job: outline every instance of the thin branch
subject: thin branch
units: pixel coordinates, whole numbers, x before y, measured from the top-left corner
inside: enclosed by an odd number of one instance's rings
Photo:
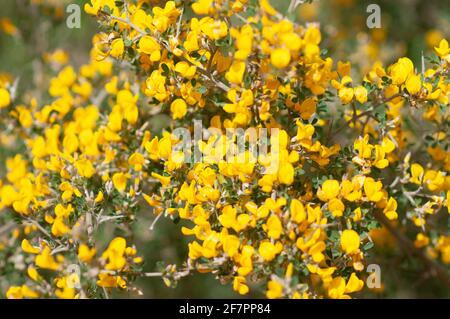
[[[159,219],[160,219],[163,214],[162,212],[158,214],[153,221],[149,228],[150,231],[151,229],[151,232],[154,228],[154,227]]]
[[[44,234],[50,239],[56,242],[61,246],[65,246],[61,241],[55,238],[42,227],[38,222],[33,220],[29,218],[28,218],[24,220],[34,225]]]

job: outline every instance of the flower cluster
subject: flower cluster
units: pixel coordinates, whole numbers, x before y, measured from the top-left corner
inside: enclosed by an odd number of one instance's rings
[[[6,269],[19,269],[24,275],[12,279],[5,294],[9,298],[57,297],[62,298],[106,297],[112,289],[135,291],[134,278],[160,276],[168,286],[194,272],[211,272],[223,283],[230,283],[236,292],[245,296],[261,283],[267,298],[347,298],[365,288],[367,260],[377,239],[376,232],[381,226],[407,241],[428,266],[447,279],[450,262],[449,214],[450,196],[449,82],[450,52],[448,42],[442,38],[426,69],[418,67],[405,57],[386,67],[376,62],[367,73],[358,75],[349,62],[335,61],[323,50],[320,24],[299,25],[273,8],[268,0],[123,1],[91,0],[83,9],[100,21],[102,31],[93,37],[89,62],[76,69],[70,65],[64,51],[48,52],[43,59],[57,71],[48,84],[47,99],[15,96],[14,82],[9,78],[0,77],[1,143],[12,147],[16,136],[24,143],[6,162],[5,176],[0,182],[0,209],[11,217],[1,229],[0,256],[7,256]],[[155,273],[145,273],[135,247],[130,241],[138,210],[151,206],[155,215],[153,227],[162,216],[180,223],[180,230],[189,240],[185,263],[178,267],[170,265]],[[247,149],[225,157],[235,146],[235,138],[225,134],[227,129],[257,130],[263,128],[270,130],[269,142],[277,141],[278,148],[269,143],[266,154],[255,155]],[[200,140],[186,154],[176,149],[183,141],[173,132],[179,127],[194,131],[194,120],[204,123]],[[106,247],[97,240],[100,233],[114,233]],[[166,119],[163,130],[151,123],[153,119]],[[264,140],[257,138],[247,142],[263,148]],[[202,154],[202,161],[192,161],[195,148]]]

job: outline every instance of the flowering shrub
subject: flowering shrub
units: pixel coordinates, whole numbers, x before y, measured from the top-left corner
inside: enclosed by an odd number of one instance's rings
[[[0,207],[3,220],[0,270],[8,285],[3,294],[8,298],[107,298],[113,289],[140,293],[133,282],[140,277],[161,277],[167,286],[173,286],[182,278],[197,272],[210,272],[222,283],[229,283],[238,294],[247,295],[253,287],[271,298],[347,298],[366,288],[367,268],[375,244],[381,245],[387,231],[393,235],[403,250],[416,257],[444,285],[449,285],[450,246],[449,207],[450,198],[449,97],[450,48],[446,39],[441,40],[428,60],[418,67],[406,56],[387,66],[375,62],[366,74],[358,75],[348,61],[332,61],[323,46],[319,23],[299,24],[276,10],[268,0],[125,1],[91,0],[83,9],[99,22],[102,31],[93,37],[90,62],[75,70],[62,50],[45,54],[45,60],[57,70],[45,91],[46,99],[17,94],[17,82],[5,75],[0,80],[1,144],[22,143],[15,155],[7,159],[4,177],[0,183]],[[189,241],[185,263],[178,265],[167,264],[152,272],[143,271],[143,260],[133,243],[133,225],[138,221],[138,210],[151,206],[155,217],[149,233],[162,217],[172,219]],[[251,133],[244,150],[236,148],[236,137],[225,132],[239,129]],[[200,138],[185,144],[176,129],[193,134],[201,120]],[[255,156],[250,146],[268,150]],[[252,135],[266,128],[269,136]],[[99,241],[99,236],[110,238],[106,246]],[[159,127],[151,121],[169,119]]]

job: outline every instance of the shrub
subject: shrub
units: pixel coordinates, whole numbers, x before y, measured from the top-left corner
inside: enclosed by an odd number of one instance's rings
[[[366,288],[367,266],[377,244],[382,245],[390,233],[401,250],[415,256],[442,285],[450,284],[448,271],[450,262],[449,206],[450,196],[448,118],[450,51],[447,40],[441,40],[424,68],[405,57],[388,66],[376,63],[361,77],[349,62],[334,61],[323,48],[319,24],[299,24],[273,8],[267,0],[250,0],[144,1],[91,0],[83,9],[98,20],[102,31],[93,37],[89,63],[75,69],[61,50],[45,56],[57,71],[40,99],[26,94],[18,95],[14,81],[6,77],[0,81],[0,107],[3,145],[18,138],[23,145],[6,162],[6,171],[0,186],[0,206],[5,216],[0,232],[7,235],[0,252],[7,259],[0,267],[8,286],[4,294],[9,298],[95,298],[108,297],[111,290],[138,291],[133,281],[140,277],[161,277],[167,286],[174,286],[181,278],[196,272],[211,272],[222,283],[229,283],[238,294],[248,294],[252,286],[270,298],[346,298]],[[155,214],[153,228],[162,217],[172,219],[189,240],[186,261],[180,265],[167,264],[152,272],[143,271],[143,260],[133,243],[133,226],[139,219],[138,211],[149,205]],[[236,136],[224,133],[241,129],[251,135],[244,150],[237,149]],[[182,127],[185,134],[200,133],[200,139],[187,143],[175,132]],[[250,146],[264,147],[269,151],[255,156]],[[195,121],[203,123],[199,132]],[[105,246],[99,237],[109,239]]]

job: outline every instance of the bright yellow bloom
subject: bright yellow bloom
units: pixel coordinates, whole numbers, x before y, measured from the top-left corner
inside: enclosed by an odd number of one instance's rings
[[[36,254],[40,253],[40,249],[31,245],[27,239],[23,239],[21,245],[22,250],[28,253]]]
[[[446,39],[442,39],[439,44],[439,46],[434,48],[436,52],[440,57],[444,57],[450,54],[450,50],[448,41]]]
[[[25,285],[21,285],[23,286],[11,286],[6,293],[6,297],[9,299],[14,299],[33,298],[37,298],[39,297],[39,293],[31,289],[27,286]]]
[[[283,287],[278,281],[274,280],[270,280],[268,283],[268,288],[266,294],[267,298],[272,299],[281,298],[283,295]]]
[[[228,81],[234,84],[241,84],[242,82],[246,67],[244,62],[239,62],[235,61],[231,66],[229,70],[226,74],[225,76]]]
[[[287,67],[289,64],[291,60],[291,56],[289,50],[284,48],[277,48],[272,51],[270,56],[270,60],[272,64],[273,65],[277,68],[281,69]]]
[[[161,49],[159,44],[153,37],[149,36],[143,36],[139,41],[139,51],[143,53],[147,54],[150,56],[150,60],[154,62],[159,61],[161,57],[160,49]]]
[[[267,241],[262,241],[260,245],[258,250],[259,254],[263,257],[265,261],[270,261],[274,259],[282,250],[283,246],[280,242],[276,242],[276,244],[272,244],[271,242]]]
[[[6,89],[2,88],[0,88],[0,109],[9,106],[11,102],[10,94],[9,93]]]
[[[354,94],[354,88],[344,87],[343,88],[339,90],[338,94],[340,99],[343,104],[347,104],[349,103],[353,100]]]
[[[136,171],[141,171],[144,163],[145,161],[145,159],[143,155],[137,152],[135,152],[130,156],[128,160],[128,164],[132,166]]]
[[[410,182],[411,182],[418,185],[422,184],[422,180],[424,175],[424,170],[422,166],[419,164],[415,163],[411,165],[411,175]]]
[[[86,263],[89,263],[95,255],[96,254],[96,250],[95,248],[91,248],[88,246],[84,244],[81,244],[78,249],[78,258],[82,261]]]
[[[39,267],[45,269],[56,270],[58,269],[60,265],[56,262],[54,258],[51,254],[51,252],[50,248],[46,246],[41,253],[36,256],[35,259],[35,264]]]
[[[280,238],[280,237],[283,232],[283,227],[281,221],[277,215],[271,215],[268,219],[266,225],[267,229],[267,233],[270,238],[275,239],[275,240]]]
[[[241,276],[238,276],[234,277],[233,285],[233,289],[239,293],[239,294],[244,295],[248,293],[249,292],[249,288],[246,284],[246,282],[245,277]]]
[[[421,80],[419,75],[411,75],[407,80],[405,84],[407,90],[411,95],[415,95],[416,94],[420,91],[421,87]]]
[[[187,106],[186,102],[182,99],[181,100],[180,98],[175,100],[171,103],[170,110],[172,114],[172,118],[175,120],[176,119],[180,119],[184,117],[186,115],[187,111]]]
[[[124,51],[124,43],[121,37],[117,39],[113,40],[111,44],[111,48],[110,55],[116,58],[120,57],[123,55]]]
[[[354,94],[356,99],[359,103],[363,104],[367,102],[367,95],[368,93],[366,88],[362,86],[359,86],[354,89]]]
[[[329,201],[329,200],[337,197],[339,193],[340,189],[339,181],[335,180],[326,180],[322,185],[317,192],[317,196],[323,201]]]
[[[88,178],[92,177],[95,172],[95,170],[93,166],[91,161],[87,159],[81,159],[76,162],[75,165],[80,176]]]
[[[123,268],[126,264],[126,260],[124,256],[126,247],[126,240],[121,237],[115,237],[110,243],[107,249],[102,253],[102,259],[108,260],[106,265],[104,269],[111,270],[119,270]]]
[[[113,184],[116,189],[120,192],[123,192],[125,189],[127,185],[128,178],[126,174],[122,173],[115,173],[112,178]]]
[[[376,181],[372,178],[371,177],[367,177],[364,181],[364,191],[366,195],[368,201],[377,202],[381,200],[383,196],[382,188],[382,184],[381,181]]]
[[[346,285],[345,289],[345,293],[351,293],[359,291],[363,288],[364,284],[364,282],[357,277],[355,273],[352,273]]]
[[[347,229],[342,232],[340,240],[342,250],[347,254],[351,254],[355,252],[359,249],[360,243],[360,238],[358,234],[358,233],[353,230],[349,230]]]
[[[299,223],[303,222],[306,218],[306,214],[304,206],[299,200],[295,199],[294,198],[291,202],[290,208],[290,212],[292,220],[297,223]]]

